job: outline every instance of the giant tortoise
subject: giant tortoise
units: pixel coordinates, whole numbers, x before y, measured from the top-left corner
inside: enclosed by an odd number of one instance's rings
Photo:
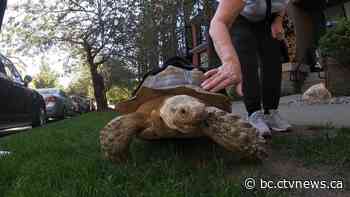
[[[134,137],[137,137],[148,140],[168,138],[193,138],[206,136],[229,151],[240,152],[245,157],[255,159],[260,159],[267,155],[263,147],[264,140],[256,134],[256,130],[239,116],[231,113],[231,103],[229,98],[222,94],[209,92],[204,90],[199,86],[203,77],[203,72],[197,69],[190,70],[170,65],[160,72],[154,75],[147,76],[143,81],[132,98],[117,105],[117,110],[122,114],[109,122],[101,131],[100,136],[100,140],[102,151],[105,157],[113,161],[118,162],[127,159],[129,145]]]

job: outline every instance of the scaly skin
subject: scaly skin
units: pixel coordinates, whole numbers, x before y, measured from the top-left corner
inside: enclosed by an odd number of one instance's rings
[[[202,131],[209,137],[229,151],[236,152],[240,153],[242,157],[252,160],[260,160],[266,157],[267,154],[263,146],[265,141],[257,135],[256,131],[250,124],[243,121],[240,116],[228,113],[215,107],[207,107],[206,109],[208,116],[205,123],[202,127]]]
[[[127,160],[129,152],[129,145],[137,133],[144,129],[148,126],[147,118],[144,114],[135,112],[133,113],[117,117],[110,121],[100,132],[100,138],[101,150],[105,157],[117,163]]]

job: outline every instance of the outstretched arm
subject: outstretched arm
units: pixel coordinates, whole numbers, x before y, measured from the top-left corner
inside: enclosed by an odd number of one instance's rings
[[[214,69],[209,71],[205,74],[206,80],[202,83],[202,87],[207,90],[214,92],[218,91],[230,85],[240,83],[241,81],[241,72],[240,63],[236,52],[231,40],[230,33],[230,28],[237,17],[244,7],[245,3],[243,0],[221,0],[218,8],[211,22],[209,32],[213,41],[215,49],[223,65],[218,69]]]

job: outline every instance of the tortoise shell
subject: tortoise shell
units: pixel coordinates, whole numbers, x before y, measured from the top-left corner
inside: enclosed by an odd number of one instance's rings
[[[187,95],[192,96],[199,99],[205,103],[210,106],[214,106],[218,108],[226,111],[231,113],[231,103],[230,99],[226,96],[222,94],[218,93],[214,93],[206,91],[200,87],[203,77],[204,73],[197,69],[189,70],[174,66],[170,65],[165,69],[155,75],[150,75],[145,78],[135,93],[133,97],[126,101],[118,103],[116,107],[118,112],[125,114],[134,112],[144,103],[153,99],[157,98],[161,96],[183,95]]]

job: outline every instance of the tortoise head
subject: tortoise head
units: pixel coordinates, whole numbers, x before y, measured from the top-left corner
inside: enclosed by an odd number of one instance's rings
[[[160,115],[163,120],[168,127],[179,131],[184,133],[188,133],[196,131],[199,127],[202,122],[206,119],[207,115],[205,108],[206,108],[206,105],[198,99],[187,95],[176,95],[178,96],[173,96],[165,100],[160,110]]]

